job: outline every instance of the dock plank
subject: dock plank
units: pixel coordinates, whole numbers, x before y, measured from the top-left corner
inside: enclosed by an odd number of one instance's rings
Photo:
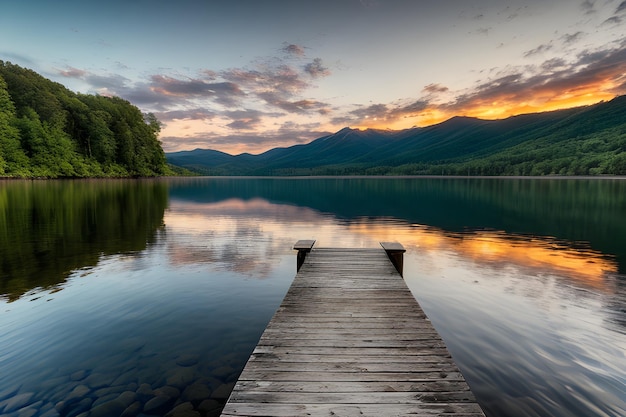
[[[284,300],[265,330],[243,371],[223,411],[221,416],[428,416],[485,417],[480,407],[441,338],[382,249],[317,249],[308,252]]]

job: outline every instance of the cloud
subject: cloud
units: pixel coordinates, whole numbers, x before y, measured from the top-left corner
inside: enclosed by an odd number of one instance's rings
[[[304,56],[305,52],[304,47],[294,44],[289,44],[282,48],[282,50],[288,54],[298,56]]]
[[[389,112],[389,108],[384,104],[373,104],[366,107],[362,107],[357,109],[350,112],[350,114],[360,119],[365,119],[369,118],[376,119],[385,119]]]
[[[574,62],[567,63],[562,60],[549,60],[537,68],[535,73],[525,74],[521,72],[517,72],[484,81],[471,91],[457,97],[455,101],[439,107],[439,109],[454,113],[460,113],[481,107],[497,108],[494,103],[500,103],[498,106],[517,105],[534,101],[545,102],[564,100],[565,104],[569,100],[582,99],[592,93],[596,96],[626,94],[623,88],[623,84],[626,78],[626,48],[623,41],[621,46],[616,48],[597,51],[586,51],[578,55]],[[552,68],[552,72],[546,72],[545,67]]]
[[[63,70],[58,73],[64,77],[82,79],[88,74],[87,71],[78,69],[73,67],[69,67],[65,70]]]
[[[622,18],[618,16],[614,16],[607,19],[603,22],[602,21],[602,25],[618,25],[622,23]]]
[[[253,130],[257,128],[261,125],[262,121],[262,117],[265,113],[255,110],[248,109],[244,110],[231,111],[223,113],[223,115],[234,120],[226,126],[232,129],[239,130]]]
[[[543,44],[531,50],[527,51],[522,55],[525,57],[529,57],[543,53],[548,51],[552,49],[553,47],[554,46],[550,43],[546,43],[548,44]]]
[[[545,61],[541,64],[540,68],[545,71],[553,71],[559,69],[564,69],[567,65],[566,61],[564,59],[560,58],[553,58]]]
[[[209,120],[213,119],[217,116],[216,112],[209,110],[205,108],[193,108],[195,109],[181,110],[174,110],[154,113],[160,121],[165,122],[175,120],[183,120],[187,119],[198,120]]]
[[[625,12],[626,12],[626,0],[620,3],[616,9],[615,14],[619,14]]]
[[[252,130],[256,129],[259,125],[260,124],[260,120],[248,119],[244,119],[240,120],[236,120],[226,125],[229,127],[236,130]]]
[[[482,28],[478,28],[473,32],[479,35],[481,35],[488,36],[490,31],[492,30],[492,27],[480,27]]]
[[[406,104],[399,104],[395,105],[379,103],[366,106],[359,106],[355,109],[342,116],[337,116],[332,119],[333,124],[345,126],[346,125],[380,125],[391,124],[401,119],[411,117],[417,117],[423,111],[429,107],[430,103],[427,99],[412,100]]]
[[[585,13],[586,14],[591,14],[596,12],[595,7],[595,0],[584,0],[581,4],[581,8]]]
[[[162,75],[153,75],[151,78],[151,88],[160,93],[166,95],[171,95],[183,97],[205,96],[209,97],[218,95],[234,95],[241,96],[243,93],[237,84],[230,82],[224,82],[210,83],[200,79],[192,79],[182,80]]]
[[[229,81],[237,84],[252,93],[271,91],[283,97],[291,97],[301,92],[310,85],[304,80],[303,80],[300,73],[294,68],[286,64],[282,64],[275,66],[265,64],[254,70],[242,69],[237,68],[224,71],[220,73],[221,77]]]
[[[274,92],[269,91],[265,92],[260,92],[256,95],[270,105],[278,108],[290,113],[305,113],[313,111],[324,111],[324,109],[328,108],[328,104],[314,100],[304,99],[293,101],[284,99],[281,94],[277,94]]]
[[[449,91],[449,88],[440,84],[436,83],[432,83],[422,88],[422,92],[429,94],[436,94],[443,93]]]
[[[395,108],[390,112],[391,116],[396,118],[401,117],[410,117],[417,116],[421,112],[427,109],[431,104],[429,100],[420,99],[416,101],[412,102],[407,105],[402,106]]]
[[[130,80],[129,79],[118,74],[112,74],[102,75],[93,73],[89,71],[72,67],[67,67],[67,69],[59,71],[58,74],[66,78],[81,79],[98,90],[113,90],[115,91],[124,89]]]
[[[581,38],[585,36],[585,32],[579,31],[578,32],[571,34],[566,34],[561,37],[562,40],[565,45],[569,45],[574,43],[581,39]]]
[[[331,74],[330,70],[324,66],[320,58],[315,58],[312,62],[305,65],[304,69],[311,77],[316,78],[323,77],[327,76]]]

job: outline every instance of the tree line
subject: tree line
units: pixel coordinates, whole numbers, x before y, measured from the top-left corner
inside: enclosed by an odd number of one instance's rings
[[[8,62],[0,61],[0,176],[24,178],[117,177],[139,177],[169,175],[173,173],[166,163],[165,155],[158,139],[160,124],[153,114],[143,114],[137,107],[118,97],[112,97],[75,93],[58,83],[52,82],[33,71]]]

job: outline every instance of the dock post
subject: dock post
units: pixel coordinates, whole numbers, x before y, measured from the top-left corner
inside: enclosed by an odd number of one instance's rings
[[[403,276],[403,255],[406,251],[404,247],[400,243],[396,242],[380,242],[380,244],[386,252],[387,255],[394,266],[400,275]]]
[[[306,257],[306,254],[310,252],[316,240],[300,240],[296,242],[293,248],[294,250],[298,250],[297,259],[297,271],[299,271]]]

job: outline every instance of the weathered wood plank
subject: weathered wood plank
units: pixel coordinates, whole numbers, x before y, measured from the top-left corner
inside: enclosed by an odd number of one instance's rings
[[[372,392],[421,392],[425,393],[444,392],[448,392],[452,390],[456,392],[468,392],[469,388],[467,384],[463,382],[435,381],[419,382],[393,381],[363,381],[344,382],[330,381],[321,382],[317,381],[249,381],[241,380],[237,382],[236,390],[256,391],[267,392],[308,392],[331,393],[346,393],[359,392],[363,393]]]
[[[466,382],[460,372],[428,371],[419,372],[415,371],[409,372],[369,372],[357,373],[335,372],[291,372],[267,371],[248,369],[244,369],[238,381],[290,381],[327,382],[331,381],[340,382],[419,382],[441,381],[454,382]]]
[[[476,403],[433,404],[429,403],[405,404],[397,404],[392,407],[385,403],[379,404],[279,404],[269,403],[260,405],[259,403],[234,403],[229,403],[221,415],[225,417],[232,416],[267,416],[282,417],[305,416],[359,416],[370,417],[393,416],[418,416],[422,417],[439,416],[470,417],[485,417],[481,409]]]
[[[445,345],[382,249],[311,249],[313,242],[298,242],[303,249],[310,249],[281,305],[268,325],[243,371],[223,412],[222,416],[329,416],[350,415],[383,416],[390,415],[480,417],[484,415]],[[389,250],[403,251],[397,244],[386,244]]]
[[[309,404],[345,403],[352,404],[379,404],[384,403],[392,405],[396,404],[431,403],[443,402],[464,403],[475,402],[474,398],[470,391],[425,393],[421,392],[384,392],[352,392],[348,395],[344,393],[322,392],[300,392],[296,391],[288,392],[267,392],[247,390],[235,390],[230,398],[235,402],[282,403],[292,404],[296,403]]]
[[[449,353],[446,348],[441,342],[434,343],[428,342],[419,347],[387,348],[357,348],[353,347],[349,348],[321,347],[300,346],[295,349],[292,347],[268,346],[257,346],[252,354],[263,353],[273,353],[283,355],[289,355],[295,353],[309,355],[346,356],[378,356],[383,355],[388,356],[401,356],[406,357],[416,355],[429,355],[436,354],[445,355]]]
[[[405,363],[409,363],[418,365],[425,363],[441,363],[443,358],[451,358],[445,354],[437,355],[409,355],[398,358],[397,355],[370,355],[366,356],[358,355],[319,355],[303,354],[298,352],[289,354],[265,353],[253,353],[250,358],[257,361],[263,361],[272,363],[276,361],[292,363],[294,362],[305,363],[324,363],[348,362],[354,364],[365,364],[374,363],[378,364],[395,363],[401,360]]]

